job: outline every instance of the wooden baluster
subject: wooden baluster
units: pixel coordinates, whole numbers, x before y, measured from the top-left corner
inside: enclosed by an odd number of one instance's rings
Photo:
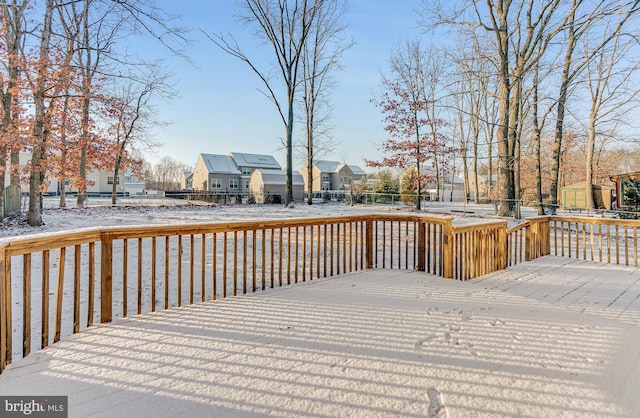
[[[195,269],[194,256],[195,238],[194,234],[189,234],[189,270],[190,274],[189,283],[189,303],[191,306],[194,302],[194,291],[195,293],[194,285]]]
[[[113,270],[112,266],[113,254],[113,241],[111,237],[105,234],[101,234],[101,312],[100,323],[107,323],[112,321],[112,278]],[[48,259],[47,261],[47,276],[48,274]],[[47,288],[48,286],[48,277],[47,279]]]
[[[74,290],[73,294],[74,298],[74,310],[73,329],[73,333],[78,333],[80,330],[80,320],[81,292],[81,245],[74,245]]]
[[[156,297],[157,275],[157,246],[156,237],[152,237],[152,261],[151,284],[151,312],[156,312]]]
[[[122,271],[122,283],[123,281],[122,290],[122,301],[123,299],[122,308],[122,312],[123,318],[126,318],[128,314],[128,239],[123,239],[123,248]],[[140,261],[138,259],[138,264]]]
[[[165,243],[164,266],[164,308],[166,311],[169,307],[169,282],[170,262],[169,264],[170,256],[170,240],[169,236],[165,236]]]
[[[142,238],[138,238],[137,243],[137,258],[138,256],[137,263],[137,282],[138,286],[137,291],[137,313],[139,316],[142,312],[142,288],[143,290],[142,275],[143,277],[142,270],[143,265],[142,246],[143,248]]]
[[[212,300],[217,300],[217,233],[214,232],[212,235]]]
[[[32,291],[31,281],[32,275],[31,276],[32,265],[31,261],[32,257],[30,253],[23,255],[23,335],[23,358],[30,354],[31,348],[31,314],[32,299],[31,295]],[[9,325],[1,322],[0,327],[2,333],[11,328]],[[4,250],[0,254],[4,262]],[[4,312],[0,309],[0,316],[4,317]],[[4,271],[2,271],[3,277],[4,275]]]
[[[206,277],[206,234],[202,232],[201,237],[201,294],[201,302],[205,302],[206,296],[205,275]]]
[[[61,325],[63,306],[64,282],[65,269],[66,247],[62,247],[59,249],[57,274],[56,291],[56,310],[54,334],[54,343],[60,341],[61,335]]]

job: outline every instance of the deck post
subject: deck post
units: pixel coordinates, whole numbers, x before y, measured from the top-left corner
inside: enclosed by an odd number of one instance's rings
[[[507,266],[507,261],[509,252],[508,245],[508,233],[507,222],[505,221],[503,226],[498,229],[497,243],[496,248],[497,248],[496,255],[495,265],[496,271],[504,270]]]
[[[525,261],[531,261],[534,254],[533,249],[534,243],[534,238],[538,235],[534,233],[533,229],[539,225],[535,222],[533,223],[529,222],[525,230]]]
[[[373,269],[373,263],[374,255],[373,253],[374,249],[373,226],[373,221],[370,219],[366,219],[366,238],[365,236],[366,243],[366,269]]]
[[[541,250],[541,254],[542,256],[551,254],[551,242],[550,238],[551,234],[551,221],[549,217],[544,220],[544,228],[541,228],[541,237],[542,241]]]
[[[418,231],[417,266],[417,271],[426,271],[426,242],[425,223],[421,219],[418,223]]]
[[[443,263],[443,269],[442,273],[444,278],[454,278],[454,233],[452,225],[452,219],[447,219],[443,227],[443,247],[442,251]]]
[[[0,373],[5,369],[7,362],[7,353],[11,351],[7,346],[8,342],[8,334],[10,330],[9,324],[7,322],[6,307],[6,296],[5,294],[7,278],[5,272],[5,267],[6,263],[5,258],[5,248],[4,246],[0,248]]]
[[[101,307],[100,323],[107,323],[112,321],[112,280],[113,268],[112,264],[113,246],[113,240],[110,235],[102,233],[101,236]]]

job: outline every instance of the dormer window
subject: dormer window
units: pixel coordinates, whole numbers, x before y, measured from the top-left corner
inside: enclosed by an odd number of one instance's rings
[[[250,176],[252,172],[251,168],[247,167],[242,167],[241,169],[242,175],[246,176]]]

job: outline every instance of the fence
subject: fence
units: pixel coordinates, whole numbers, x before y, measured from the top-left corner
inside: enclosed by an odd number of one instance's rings
[[[507,221],[490,222],[474,225],[453,225],[452,217],[405,214],[377,214],[370,215],[211,224],[108,228],[14,240],[0,247],[0,372],[15,357],[29,356],[33,347],[43,348],[97,323],[108,323],[114,319],[247,293],[369,269],[397,269],[422,271],[440,277],[466,280],[551,253],[561,255],[619,262],[622,248],[625,262],[638,264],[637,234],[639,222],[584,218],[539,217],[530,219],[515,228],[507,229]]]

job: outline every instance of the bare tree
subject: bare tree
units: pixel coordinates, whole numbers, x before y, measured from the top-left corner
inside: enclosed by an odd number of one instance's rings
[[[513,212],[516,197],[515,168],[518,136],[522,106],[523,80],[537,58],[536,51],[540,43],[548,43],[559,31],[562,26],[562,22],[553,21],[561,1],[549,0],[541,2],[536,0],[527,0],[520,2],[490,0],[465,2],[461,9],[447,10],[443,3],[423,0],[423,9],[432,15],[431,24],[459,25],[472,30],[480,30],[490,35],[494,51],[493,56],[487,56],[495,65],[498,84],[499,118],[497,133],[498,157],[498,194],[501,201],[498,215],[506,216]]]
[[[319,10],[308,38],[303,47],[303,58],[302,62],[303,78],[303,95],[302,100],[305,116],[305,126],[306,142],[304,146],[306,158],[308,194],[307,203],[312,204],[313,167],[314,157],[331,150],[335,143],[330,136],[328,122],[331,111],[327,96],[329,91],[334,87],[333,72],[341,68],[340,60],[344,52],[354,44],[353,40],[344,37],[345,26],[342,22],[342,18],[346,11],[346,4],[343,0],[326,1],[326,6]]]
[[[228,54],[246,63],[261,80],[266,88],[263,94],[274,103],[285,128],[286,170],[286,186],[285,205],[293,202],[293,186],[292,181],[294,109],[297,91],[302,77],[301,65],[304,53],[303,49],[321,11],[333,2],[329,0],[242,0],[239,5],[243,8],[239,18],[247,24],[256,26],[255,35],[273,48],[276,62],[275,66],[280,75],[280,79],[284,85],[284,98],[278,95],[278,87],[270,76],[270,71],[259,69],[257,63],[248,57],[232,35],[215,34],[207,35],[212,42]]]
[[[166,156],[161,158],[159,162],[153,166],[153,170],[155,182],[154,187],[160,190],[166,190],[177,189],[179,186],[181,177],[184,172],[192,170],[191,166],[178,161],[170,157]]]
[[[25,12],[29,5],[29,0],[18,1],[10,0],[0,5],[0,25],[2,33],[2,40],[5,45],[4,57],[6,76],[6,81],[2,75],[0,90],[0,101],[1,121],[0,132],[2,136],[0,140],[0,215],[4,216],[6,212],[5,203],[5,196],[6,158],[9,153],[11,166],[10,181],[11,186],[19,186],[19,177],[16,173],[16,169],[19,165],[19,146],[17,116],[14,111],[19,105],[19,95],[14,92],[18,89],[21,70],[21,46],[24,42],[26,31],[24,19]]]
[[[188,30],[176,24],[178,18],[168,14],[158,7],[154,0],[122,0],[115,2],[103,0],[82,0],[82,10],[80,14],[83,28],[78,44],[77,64],[81,73],[81,95],[83,100],[82,139],[80,163],[80,180],[76,206],[84,207],[86,203],[86,174],[92,163],[88,159],[87,151],[91,144],[90,119],[91,110],[97,94],[110,94],[98,91],[96,77],[115,79],[136,79],[128,69],[149,66],[141,58],[128,56],[127,52],[116,47],[118,40],[126,33],[154,38],[169,51],[188,60],[182,49],[191,43],[186,37]]]
[[[610,46],[600,49],[592,58],[585,69],[587,88],[589,92],[590,104],[587,131],[586,173],[586,202],[587,208],[596,208],[593,198],[594,169],[596,165],[596,153],[600,154],[607,140],[620,124],[624,123],[624,114],[637,105],[637,98],[640,94],[640,88],[634,86],[632,80],[640,68],[640,63],[630,55],[634,52],[635,40],[631,38],[625,40],[618,36],[611,41]],[[585,38],[585,56],[590,51],[589,39],[592,35],[588,34]],[[599,141],[601,145],[597,151],[596,146]],[[604,131],[609,128],[609,135]],[[603,36],[607,36],[606,30]]]
[[[112,191],[112,204],[116,205],[117,195],[117,180],[120,170],[136,164],[131,157],[131,150],[134,145],[134,141],[147,148],[153,148],[155,144],[150,135],[151,130],[164,123],[156,119],[152,104],[155,96],[170,97],[167,81],[169,76],[161,72],[160,66],[150,66],[147,81],[137,82],[130,78],[123,83],[119,95],[111,99],[108,104],[110,115],[115,121],[111,130],[113,141],[113,175],[114,179]]]
[[[567,15],[563,28],[566,33],[566,40],[562,43],[565,52],[562,67],[562,73],[557,102],[555,133],[551,174],[551,184],[550,191],[551,205],[550,209],[551,213],[555,213],[557,206],[560,181],[560,170],[566,108],[570,90],[579,76],[583,74],[586,67],[598,53],[620,35],[630,18],[639,12],[640,1],[629,1],[625,0],[611,1],[601,0],[595,4],[587,3],[583,4],[583,0],[572,0],[572,6]],[[601,30],[603,28],[597,24],[608,16],[619,16],[620,18],[597,45],[592,45],[589,51],[580,59],[576,59],[574,53],[579,44],[579,40],[591,29]]]
[[[29,179],[29,207],[27,215],[27,223],[32,226],[38,226],[42,224],[41,209],[41,189],[45,176],[43,162],[46,151],[46,143],[48,135],[46,120],[46,112],[47,76],[49,72],[50,59],[49,55],[52,33],[52,23],[54,11],[56,4],[56,0],[46,0],[42,28],[40,34],[38,54],[38,62],[36,68],[36,75],[33,87],[34,113],[33,138],[31,168]]]

